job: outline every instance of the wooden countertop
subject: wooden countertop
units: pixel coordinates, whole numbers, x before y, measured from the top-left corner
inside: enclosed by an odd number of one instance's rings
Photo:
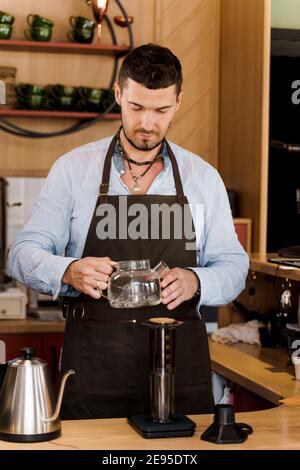
[[[124,418],[118,419],[67,421],[62,422],[62,436],[58,439],[49,442],[30,444],[11,443],[0,441],[0,450],[104,450],[192,450],[235,450],[268,449],[285,450],[289,449],[300,450],[300,407],[291,407],[283,405],[269,410],[247,413],[240,413],[236,415],[236,422],[243,422],[253,426],[253,432],[243,444],[221,445],[213,444],[200,440],[200,436],[212,422],[212,415],[194,415],[189,417],[196,422],[196,431],[193,437],[150,439],[146,439],[137,434]]]
[[[296,395],[300,395],[300,382],[295,379],[293,366],[287,367],[288,355],[283,349],[263,348],[257,345],[252,345],[244,343],[237,343],[233,345],[225,345],[212,341],[209,337],[209,346],[213,370],[225,377],[272,402],[278,405],[278,400]]]
[[[0,320],[0,334],[12,334],[33,333],[59,333],[64,332],[65,326],[65,321],[47,321],[27,318],[22,320]]]
[[[298,268],[286,266],[268,262],[268,258],[279,258],[278,254],[268,254],[254,253],[249,255],[250,261],[250,270],[279,277],[287,277],[291,280],[300,281],[300,269]]]

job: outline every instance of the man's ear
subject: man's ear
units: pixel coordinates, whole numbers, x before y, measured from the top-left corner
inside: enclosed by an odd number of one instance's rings
[[[183,93],[183,90],[181,90],[178,95],[176,101],[176,112],[179,108],[182,100]]]
[[[115,98],[116,102],[120,105],[121,97],[121,90],[118,82],[115,82],[114,86]]]

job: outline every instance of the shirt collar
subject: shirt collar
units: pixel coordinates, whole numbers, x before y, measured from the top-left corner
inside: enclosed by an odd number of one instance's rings
[[[113,155],[113,161],[116,168],[119,174],[122,175],[125,173],[125,166],[124,161],[121,155],[117,144],[116,143]],[[164,165],[164,172],[166,171],[170,164],[170,159],[169,154],[167,148],[166,142],[164,139],[163,145],[162,154]]]

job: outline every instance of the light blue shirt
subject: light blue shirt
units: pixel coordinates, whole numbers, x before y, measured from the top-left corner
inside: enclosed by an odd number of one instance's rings
[[[69,263],[81,258],[99,190],[105,156],[112,136],[104,139],[84,145],[71,151],[60,158],[53,165],[33,206],[30,218],[18,235],[9,252],[10,275],[29,288],[50,295],[55,299],[60,295],[75,296],[79,294],[75,289],[60,282]],[[170,142],[171,147],[177,161],[185,195],[189,202],[195,226],[198,268],[194,268],[201,282],[201,298],[198,305],[216,306],[228,303],[236,298],[243,289],[248,270],[248,257],[238,240],[234,227],[226,190],[219,174],[213,167],[198,156]],[[176,194],[171,162],[164,147],[164,170],[156,176],[146,194],[172,195]],[[129,195],[130,191],[121,178],[125,163],[116,151],[111,168],[109,190],[109,195]]]

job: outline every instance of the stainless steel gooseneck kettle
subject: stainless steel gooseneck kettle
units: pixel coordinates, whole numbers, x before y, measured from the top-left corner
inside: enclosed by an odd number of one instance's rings
[[[33,356],[34,350],[30,347],[25,347],[21,350],[23,356],[8,362],[8,364],[1,365],[2,373],[4,368],[6,368],[4,380],[0,389],[0,439],[15,442],[36,442],[50,440],[54,439],[60,436],[61,430],[61,424],[59,414],[66,381],[69,376],[76,373],[72,370],[67,371],[63,376],[58,396],[57,403],[56,402],[53,387],[51,381],[48,367],[45,361]]]

